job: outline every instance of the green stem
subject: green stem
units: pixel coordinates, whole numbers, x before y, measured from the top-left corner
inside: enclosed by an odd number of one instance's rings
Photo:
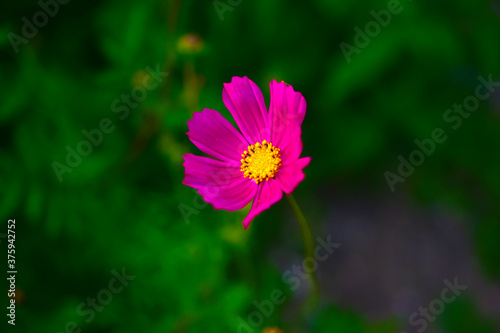
[[[315,248],[314,241],[310,227],[303,213],[292,194],[286,196],[287,197],[293,213],[299,225],[301,232],[304,244],[304,252],[305,258],[311,258],[315,260],[314,251]],[[306,268],[307,273],[310,277],[312,284],[312,293],[307,303],[308,310],[312,310],[316,306],[319,299],[319,286],[317,277],[316,270],[310,270]]]

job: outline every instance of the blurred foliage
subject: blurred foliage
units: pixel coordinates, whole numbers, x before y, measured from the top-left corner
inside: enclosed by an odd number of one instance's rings
[[[474,92],[478,75],[500,78],[499,14],[485,1],[402,2],[403,10],[348,64],[338,45],[343,42],[353,43],[355,25],[362,27],[372,19],[369,11],[387,8],[387,1],[354,2],[321,0],[299,2],[244,0],[219,15],[212,1],[71,1],[58,7],[59,12],[15,53],[6,35],[10,32],[21,34],[23,15],[30,19],[41,8],[36,0],[5,3],[1,18],[0,115],[0,213],[2,229],[9,218],[17,218],[17,286],[26,295],[17,307],[17,332],[63,332],[67,321],[75,321],[84,332],[235,332],[239,317],[246,318],[254,309],[253,300],[265,300],[273,289],[286,290],[287,300],[294,298],[268,254],[281,240],[287,206],[280,203],[258,218],[247,233],[240,224],[246,211],[235,213],[214,210],[211,206],[200,208],[201,200],[190,188],[183,186],[182,154],[197,151],[185,136],[187,119],[206,106],[230,117],[221,100],[222,84],[235,76],[248,76],[258,84],[269,102],[269,82],[274,78],[288,82],[304,94],[309,107],[303,128],[304,156],[314,157],[296,194],[300,201],[312,192],[333,189],[349,192],[390,193],[382,173],[397,170],[399,154],[406,156],[415,148],[413,140],[428,138],[433,128],[446,126],[441,117],[445,110]],[[404,184],[398,184],[396,194],[409,193],[424,205],[438,202],[469,218],[466,227],[474,237],[476,253],[484,273],[492,280],[500,281],[500,209],[500,153],[500,109],[489,99],[455,131],[447,131],[449,137]],[[263,326],[278,326],[286,332],[397,332],[396,321],[374,322],[327,302],[312,318],[289,318],[283,313],[292,302],[288,301],[263,322]],[[88,324],[74,309],[107,286],[113,271],[123,268],[136,278]],[[65,163],[68,146],[75,149],[84,137],[82,131],[96,129],[105,117],[115,126],[82,162],[59,181],[51,163]],[[493,324],[479,320],[472,302],[464,299],[447,310],[440,326],[443,332],[494,332]],[[149,75],[148,68],[160,68],[170,74],[123,118],[112,110],[114,101],[129,93]],[[328,201],[310,204],[309,211],[325,212]],[[184,203],[195,211],[186,221],[178,206]],[[301,244],[292,249],[300,256]]]

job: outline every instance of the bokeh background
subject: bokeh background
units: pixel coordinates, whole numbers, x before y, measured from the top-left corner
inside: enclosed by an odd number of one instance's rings
[[[440,296],[446,278],[468,287],[421,331],[500,333],[500,91],[485,100],[455,131],[442,118],[446,110],[475,92],[480,75],[500,82],[500,4],[496,1],[401,1],[402,11],[348,61],[339,46],[343,42],[354,45],[355,27],[363,28],[374,19],[370,11],[387,9],[388,1],[353,2],[336,0],[292,1],[277,0],[165,1],[144,0],[72,1],[58,5],[57,13],[31,37],[12,47],[12,33],[22,37],[23,16],[30,20],[42,7],[35,0],[3,3],[1,12],[0,77],[0,237],[2,253],[7,252],[7,219],[16,218],[17,309],[16,326],[8,325],[2,312],[2,332],[260,332],[266,327],[279,327],[285,332],[417,332],[408,317]],[[307,314],[302,307],[310,287],[304,279],[294,292],[281,276],[303,260],[301,234],[285,199],[258,217],[246,232],[240,223],[250,207],[238,212],[216,211],[188,187],[183,186],[183,153],[199,153],[186,137],[188,119],[205,107],[218,110],[230,119],[221,98],[223,83],[245,74],[260,87],[268,104],[270,80],[283,80],[305,95],[308,107],[303,127],[304,155],[313,159],[295,195],[312,227],[314,236],[341,244],[329,258],[317,265],[322,295],[317,310]],[[406,158],[417,148],[414,141],[428,139],[435,128],[443,128],[449,137],[392,192],[383,173],[397,173],[399,154]],[[107,117],[114,128],[74,167],[57,177],[53,162],[66,164],[67,146],[74,150],[85,137],[82,131],[96,129]],[[103,297],[115,270],[135,277],[92,317],[77,310],[89,298]],[[257,309],[253,303],[267,300],[276,288],[287,298],[258,325],[243,329],[239,325]],[[152,78],[148,68],[169,74],[140,101],[116,113],[121,97]],[[4,312],[9,300],[4,292],[1,301]]]

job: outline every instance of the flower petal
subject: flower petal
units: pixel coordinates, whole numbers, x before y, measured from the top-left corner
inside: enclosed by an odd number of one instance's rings
[[[267,110],[262,93],[256,84],[250,80],[246,77],[233,77],[231,83],[224,83],[223,96],[223,102],[234,118],[243,135],[251,145],[264,140],[269,140],[269,136],[268,117]]]
[[[244,228],[247,229],[253,219],[263,211],[268,209],[275,203],[281,200],[283,192],[280,187],[279,182],[274,179],[270,179],[270,180],[262,182],[258,185],[258,190],[255,196],[252,207],[249,213],[246,217],[243,222]]]
[[[191,154],[184,155],[185,178],[182,183],[189,186],[198,189],[198,193],[203,197],[204,201],[213,205],[215,209],[224,209],[230,211],[238,210],[246,206],[256,195],[258,186],[254,181],[243,177],[240,167],[228,162],[218,161],[210,158],[198,156]]]
[[[192,142],[203,152],[220,160],[240,164],[241,154],[248,148],[248,143],[229,121],[224,118],[219,112],[209,109],[205,109],[201,112],[195,112],[192,119],[188,120],[187,124],[189,129],[187,134]]]
[[[282,163],[284,166],[292,163],[296,161],[300,156],[302,152],[303,147],[303,143],[301,137],[301,131],[300,127],[296,127],[293,129],[286,129],[289,134],[286,140],[282,140],[280,148],[281,150],[281,155]]]
[[[276,178],[284,192],[288,194],[292,193],[299,183],[305,178],[305,174],[302,170],[310,163],[311,159],[310,157],[306,157],[297,160],[289,165],[284,165],[280,168],[276,174]]]
[[[300,138],[300,128],[306,113],[306,103],[305,99],[300,92],[295,92],[292,86],[290,86],[283,82],[278,83],[274,79],[270,84],[271,99],[268,118],[271,130],[270,137],[271,142],[276,146],[282,149],[290,144],[290,141],[294,141],[298,131],[299,131],[298,135]]]

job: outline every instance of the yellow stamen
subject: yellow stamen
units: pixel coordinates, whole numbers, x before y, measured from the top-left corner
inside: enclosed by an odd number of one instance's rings
[[[248,149],[241,155],[244,159],[241,159],[241,171],[244,172],[244,177],[252,179],[258,184],[263,181],[274,177],[282,163],[281,158],[280,149],[275,147],[270,143],[263,139],[262,144],[258,141],[256,144],[248,146]]]

